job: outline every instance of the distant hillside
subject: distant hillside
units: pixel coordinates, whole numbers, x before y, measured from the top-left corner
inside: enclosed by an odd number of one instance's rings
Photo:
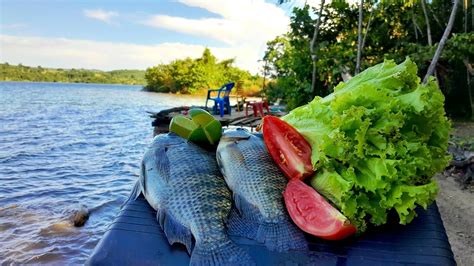
[[[7,63],[0,64],[0,81],[27,81],[50,82],[91,83],[118,84],[141,85],[145,84],[145,70],[121,70],[107,71],[78,69],[62,69],[44,68],[40,66],[36,67],[32,67],[20,65],[11,65]]]

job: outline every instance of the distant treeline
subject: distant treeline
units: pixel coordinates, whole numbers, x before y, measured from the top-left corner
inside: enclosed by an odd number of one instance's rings
[[[124,70],[104,71],[96,70],[74,69],[62,69],[44,68],[40,66],[36,67],[22,66],[24,65],[11,65],[7,63],[2,63],[0,66],[0,81],[25,81],[48,82],[59,82],[82,83],[94,83],[117,84],[141,85],[145,84],[145,71],[141,70]]]
[[[263,85],[263,78],[258,75],[252,75],[249,72],[233,66],[235,59],[228,59],[220,61],[211,53],[210,49],[206,48],[200,58],[188,58],[175,60],[167,64],[160,64],[156,66],[148,68],[145,75],[146,83],[145,89],[149,91],[172,93],[195,94],[206,93],[208,89],[213,89],[218,88],[226,83],[234,82],[242,89],[241,93],[244,95],[257,95],[261,92]]]

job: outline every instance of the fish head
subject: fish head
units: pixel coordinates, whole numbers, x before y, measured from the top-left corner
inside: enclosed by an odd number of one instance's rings
[[[252,135],[249,131],[243,128],[239,128],[235,129],[232,129],[224,131],[220,140],[220,144],[222,142],[223,144],[228,143],[234,143],[243,140],[248,140]]]
[[[155,147],[160,147],[167,148],[181,145],[187,142],[187,140],[181,137],[174,133],[169,132],[171,133],[157,135],[153,140],[152,146]]]
[[[178,152],[190,144],[187,140],[173,133],[169,133],[167,134],[160,134],[155,137],[151,145],[147,151],[142,161],[142,171],[141,175],[143,178],[141,179],[143,191],[147,191],[148,183],[156,183],[158,187],[165,187],[171,177],[170,166],[171,164],[169,156],[169,152]]]
[[[216,158],[222,174],[226,177],[228,173],[227,170],[228,167],[232,167],[236,165],[245,165],[245,159],[242,153],[240,144],[249,140],[253,135],[245,129],[241,128],[237,128],[224,131],[218,145],[217,149]]]

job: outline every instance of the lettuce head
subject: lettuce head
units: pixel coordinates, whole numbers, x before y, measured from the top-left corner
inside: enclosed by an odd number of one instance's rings
[[[324,98],[316,97],[313,101],[290,112],[283,119],[295,127],[308,141],[312,147],[312,162],[316,173],[311,179],[311,185],[329,200],[363,232],[368,224],[380,225],[386,223],[388,213],[393,210],[397,213],[401,224],[409,223],[416,215],[415,208],[420,205],[425,208],[435,199],[438,188],[432,176],[446,167],[450,158],[446,153],[450,124],[444,112],[444,97],[434,79],[430,79],[426,84],[420,84],[420,79],[417,75],[417,67],[408,57],[404,62],[398,65],[391,60],[374,66],[355,76],[347,82],[338,84],[333,93]]]

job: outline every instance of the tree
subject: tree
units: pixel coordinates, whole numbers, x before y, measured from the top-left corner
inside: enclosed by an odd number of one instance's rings
[[[418,0],[404,1],[381,1],[365,0],[362,6],[362,14],[371,14],[362,17],[362,23],[358,23],[361,4],[351,5],[344,1],[332,1],[325,4],[322,11],[318,34],[312,54],[310,49],[320,11],[307,6],[293,8],[289,31],[269,42],[265,57],[268,62],[270,76],[274,80],[267,94],[286,100],[290,109],[306,103],[315,96],[326,96],[342,79],[340,74],[356,69],[357,57],[360,57],[360,71],[367,67],[381,62],[385,59],[391,59],[401,63],[408,55],[418,66],[420,75],[424,76],[428,69],[437,45],[430,46],[425,39],[426,31],[422,29],[426,23],[426,17]],[[445,41],[445,48],[439,52],[439,58],[436,67],[439,84],[446,97],[446,109],[451,116],[467,116],[466,110],[469,110],[468,87],[465,76],[466,66],[463,60],[467,60],[467,64],[472,67],[474,35],[472,30],[465,33],[465,20],[459,19],[453,21],[452,30],[453,36]],[[435,39],[440,39],[444,32],[446,22],[437,18],[448,18],[452,5],[446,0],[432,0],[424,3],[429,17],[440,21],[430,26],[430,36]],[[317,82],[316,90],[313,94],[313,76]],[[316,66],[315,76],[313,74],[313,62]],[[313,60],[313,52],[317,57],[317,61]],[[362,42],[358,39],[362,32]],[[311,12],[315,15],[313,19]]]
[[[310,50],[312,61],[312,68],[313,66],[312,73],[312,81],[311,85],[312,91],[313,96],[316,95],[316,69],[317,55],[315,52],[315,47],[314,47],[317,40],[319,29],[321,23],[321,19],[324,6],[325,2],[325,0],[321,0],[318,16],[314,30],[314,33],[310,43]]]
[[[443,49],[446,42],[453,26],[459,0],[454,0],[454,2],[450,17],[449,18],[448,24],[439,43],[430,65],[425,76],[423,80],[425,84],[430,76],[434,73],[435,68],[441,54],[442,49]],[[422,0],[423,3],[424,0]]]
[[[355,74],[358,74],[360,70],[360,64],[362,49],[362,27],[363,7],[363,0],[360,0],[359,7],[359,14],[358,19],[359,17],[358,24],[358,41],[357,56],[356,63]]]
[[[146,90],[158,92],[165,92],[191,94],[212,88],[220,87],[223,84],[231,81],[236,82],[240,81],[245,82],[251,88],[256,81],[252,80],[252,75],[248,72],[232,66],[234,59],[228,59],[218,62],[217,58],[211,53],[210,49],[206,48],[200,58],[193,59],[189,58],[175,60],[168,64],[161,64],[147,69],[145,76],[147,83],[145,87]]]
[[[421,0],[421,4],[425,20],[427,33],[428,43],[429,46],[432,46],[431,30],[430,23],[427,12],[426,7],[425,0]]]

